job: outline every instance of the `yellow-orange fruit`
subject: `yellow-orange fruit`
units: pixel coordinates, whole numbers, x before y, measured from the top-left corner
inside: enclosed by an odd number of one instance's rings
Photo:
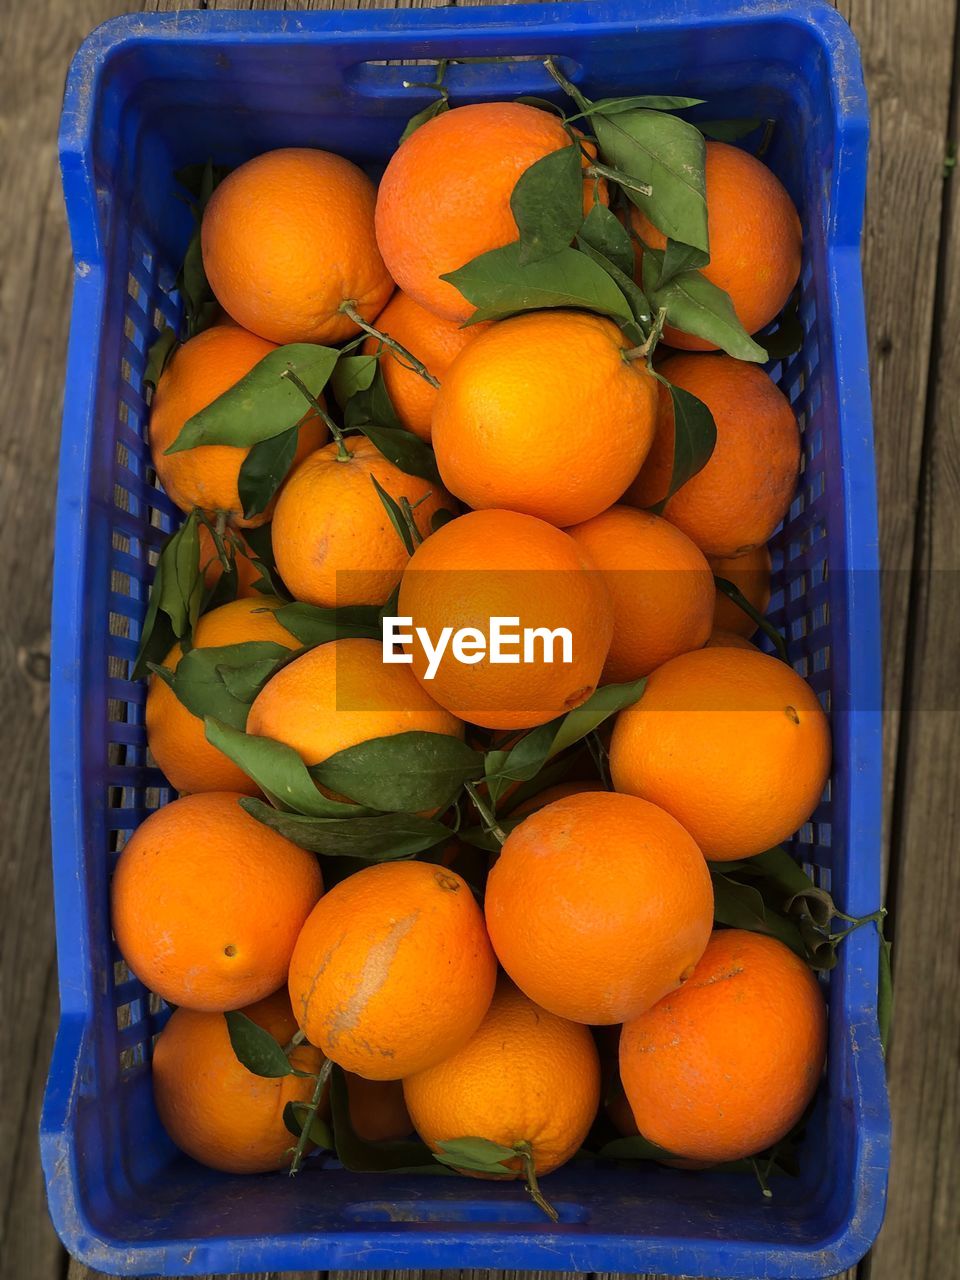
[[[378,641],[356,638],[331,641],[310,650],[281,669],[259,692],[249,711],[246,732],[284,742],[298,752],[307,765],[316,765],[339,751],[368,740],[413,731],[463,736],[462,722],[435,703],[405,665],[383,665]]]
[[[737,632],[729,631],[719,628],[714,628],[704,647],[733,648],[758,652],[760,651],[754,643]]]
[[[640,1013],[685,980],[707,944],[713,921],[713,892],[709,873],[699,848],[678,822],[654,805],[609,791],[567,796],[532,814],[509,834],[489,875],[485,900],[487,928],[499,961],[512,979],[531,999],[559,1016],[594,1025],[616,1023]]]
[[[770,551],[766,545],[759,545],[740,557],[709,557],[709,564],[714,574],[731,582],[738,588],[750,604],[762,615],[770,603],[772,563]],[[724,593],[717,590],[712,629],[733,632],[749,639],[758,628],[749,615]]]
[[[491,325],[483,322],[463,328],[455,321],[443,318],[426,309],[402,291],[398,289],[377,318],[374,327],[398,342],[427,368],[430,374],[441,381],[451,363],[461,350]],[[431,420],[437,392],[432,385],[385,345],[379,361],[387,391],[398,417],[405,427],[425,441],[431,440]],[[378,339],[371,337],[363,345],[364,354],[378,353],[382,345]]]
[[[625,682],[643,676],[677,654],[701,647],[709,637],[715,592],[713,578],[702,552],[684,533],[660,517],[625,506],[615,506],[586,522],[568,529],[569,534],[602,573],[613,601],[614,633],[602,676],[603,683]]]
[[[685,532],[707,556],[738,557],[767,542],[788,509],[797,484],[800,461],[800,439],[796,419],[788,400],[764,371],[756,365],[723,355],[676,355],[663,362],[659,370],[668,381],[700,398],[712,412],[717,431],[715,450],[704,467],[669,498],[663,510],[664,517]],[[659,503],[668,492],[674,454],[674,419],[669,393],[662,387],[655,439],[647,459],[625,498],[630,504],[646,508]]]
[[[325,151],[308,148],[285,148],[258,155],[229,174],[215,190],[205,209],[201,229],[202,261],[212,289],[224,309],[240,324],[272,342],[337,344],[360,330],[339,308],[350,301],[367,322],[378,314],[394,287],[381,257],[374,232],[375,187],[369,178],[349,160]]]
[[[593,518],[621,497],[645,460],[653,442],[658,410],[658,385],[644,360],[627,360],[623,335],[610,320],[581,311],[535,311],[499,322],[463,350],[448,369],[434,406],[432,436],[440,474],[447,488],[474,509],[503,508],[534,516],[562,527]]]
[[[145,710],[148,747],[155,761],[173,787],[180,792],[234,791],[257,794],[256,784],[231,760],[206,739],[204,721],[193,714],[179,699],[162,678],[152,674],[149,681]],[[293,650],[299,646],[297,639],[280,624],[274,615],[281,601],[255,593],[252,597],[240,599],[218,607],[200,618],[193,634],[193,648],[212,648],[254,641],[271,642]],[[181,646],[176,644],[162,663],[168,670],[175,670],[182,656]]]
[[[800,275],[802,238],[799,216],[788,193],[770,169],[750,153],[722,142],[710,140],[706,145],[706,192],[710,262],[701,270],[710,281],[728,293],[741,323],[748,333],[755,333],[773,320],[784,307]],[[667,239],[636,206],[629,206],[632,225],[645,243],[656,249],[664,249]],[[716,344],[667,326],[664,339],[674,347],[691,350],[714,350]]]
[[[290,964],[289,986],[294,1012],[309,1041],[346,1070],[373,1080],[399,1079],[432,1065],[459,1049],[479,1026],[490,1004],[495,984],[496,963],[479,909],[466,882],[450,870],[427,863],[402,861],[371,865],[337,884],[317,905],[303,927]]]
[[[572,142],[556,116],[524,104],[499,102],[463,106],[441,114],[419,127],[394,153],[381,180],[376,204],[376,234],[382,256],[397,285],[418,303],[448,320],[463,321],[476,310],[452,284],[439,278],[481,254],[519,239],[509,199],[521,174],[535,162]],[[584,213],[588,212],[596,195],[606,203],[605,183],[584,178]]]
[[[810,817],[820,798],[829,773],[831,754],[830,727],[815,693],[803,679],[780,659],[731,647],[711,647],[677,657],[650,675],[642,698],[617,716],[610,748],[611,773],[615,789],[648,799],[673,815],[691,834],[709,860],[733,860],[759,854],[789,837]]]
[[[801,1117],[819,1082],[826,1052],[826,1010],[820,988],[809,967],[781,942],[765,935],[733,929],[716,931],[687,983],[623,1028],[620,1046],[620,1070],[628,1101],[641,1134],[679,1157],[699,1161],[729,1161],[755,1154],[783,1138]]]
[[[317,859],[243,811],[236,793],[213,792],[178,799],[153,813],[135,831],[121,853],[111,885],[113,931],[122,956],[139,979],[167,1001],[186,1008],[214,1012],[241,1008],[270,994],[284,982],[293,948],[303,923],[324,889]]]
[[[562,782],[537,793],[513,808],[506,806],[511,819],[526,816],[541,809],[557,800],[586,792],[595,792],[598,788],[597,779]]]
[[[501,980],[483,1022],[464,1046],[438,1064],[404,1079],[404,1096],[415,1127],[422,1139],[436,1151],[440,1143],[463,1137],[479,1137],[508,1147],[525,1141],[531,1147],[536,1174],[545,1175],[566,1162],[581,1147],[596,1114],[600,1098],[600,1069],[596,1047],[588,1029],[538,1007],[510,983]],[[515,1177],[524,1176],[521,1159],[511,1162]]]
[[[149,434],[153,464],[163,488],[174,503],[187,513],[197,506],[212,515],[224,511],[236,527],[257,527],[270,518],[273,502],[258,516],[245,519],[238,491],[239,471],[250,449],[225,445],[204,445],[168,454],[164,451],[175,441],[186,421],[206,407],[232,387],[276,346],[232,323],[212,327],[188,340],[174,352],[158,381],[150,413]],[[329,431],[312,409],[301,423],[294,465],[326,440]]]
[[[603,580],[569,535],[540,520],[510,511],[471,512],[445,525],[424,542],[412,556],[401,581],[397,616],[412,618],[412,628],[425,628],[434,646],[444,628],[473,628],[489,639],[492,618],[519,618],[518,628],[507,627],[504,634],[517,635],[534,628],[569,630],[571,661],[565,663],[562,640],[551,646],[554,661],[546,661],[547,641],[537,640],[525,656],[522,645],[502,645],[504,655],[530,658],[515,664],[481,661],[463,651],[467,661],[461,661],[449,644],[429,680],[430,663],[424,645],[413,630],[412,670],[434,699],[460,718],[487,727],[518,729],[540,724],[583,703],[597,687],[613,628],[612,606]]]
[[[158,1114],[170,1138],[183,1151],[206,1166],[230,1173],[264,1173],[289,1165],[295,1140],[282,1121],[287,1102],[309,1103],[314,1087],[313,1079],[293,1075],[270,1079],[252,1073],[238,1061],[231,1044],[226,1020],[221,1013],[176,1009],[155,1043],[152,1060],[152,1082]],[[271,1034],[279,1045],[286,1045],[297,1030],[286,989],[245,1008],[242,1013]],[[303,1043],[290,1053],[291,1065],[301,1071],[317,1073],[323,1064],[322,1053]]]
[[[296,599],[327,608],[384,603],[399,581],[409,556],[373,483],[374,479],[395,501],[405,496],[414,508],[413,517],[422,537],[430,533],[432,517],[443,507],[452,511],[457,506],[441,486],[399,470],[365,437],[350,437],[344,441],[349,458],[343,458],[335,442],[307,456],[289,479],[278,501],[270,533],[278,571]]]
[[[404,1101],[402,1083],[398,1080],[368,1080],[352,1073],[345,1073],[348,1095],[349,1116],[353,1131],[363,1140],[369,1142],[384,1142],[401,1140],[409,1136],[414,1128]]]

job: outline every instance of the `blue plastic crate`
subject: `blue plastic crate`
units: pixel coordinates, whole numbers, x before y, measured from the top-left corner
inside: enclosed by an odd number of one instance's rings
[[[844,22],[826,4],[651,0],[643,5],[600,1],[498,8],[310,13],[204,12],[120,17],[95,31],[75,58],[67,86],[59,146],[76,267],[57,515],[51,732],[54,860],[62,1015],[43,1109],[41,1140],[52,1218],[70,1252],[109,1273],[162,1275],[311,1268],[530,1268],[744,1277],[820,1277],[841,1271],[865,1253],[882,1219],[889,1145],[887,1100],[876,1021],[877,934],[871,926],[851,935],[829,980],[829,1068],[802,1153],[802,1176],[775,1180],[773,1201],[763,1201],[750,1175],[567,1166],[547,1182],[562,1221],[551,1226],[513,1185],[308,1169],[299,1179],[227,1177],[204,1169],[177,1153],[157,1122],[148,1062],[165,1010],[125,969],[110,935],[107,885],[118,850],[133,828],[171,793],[147,760],[143,722],[144,687],[129,680],[157,547],[179,515],[155,484],[145,443],[144,355],[160,323],[178,320],[170,292],[189,232],[190,214],[173,195],[172,170],[209,156],[228,165],[281,145],[314,145],[342,152],[377,172],[408,118],[433,95],[401,87],[410,72],[390,60],[516,54],[518,61],[452,67],[446,80],[457,103],[556,92],[536,55],[553,54],[589,95],[667,91],[707,97],[709,117],[756,115],[779,121],[768,158],[801,209],[806,244],[802,283],[803,350],[771,370],[798,409],[805,444],[802,486],[776,542],[773,620],[788,632],[792,662],[810,679],[832,716],[836,760],[825,801],[794,843],[795,852],[851,915],[875,909],[880,885],[880,675],[874,470],[859,257],[867,136],[866,106],[857,50]]]

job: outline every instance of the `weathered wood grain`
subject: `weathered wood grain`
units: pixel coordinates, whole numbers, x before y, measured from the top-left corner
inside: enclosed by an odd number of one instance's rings
[[[871,142],[863,255],[876,445],[882,575],[884,682],[885,851],[887,859],[903,694],[903,673],[908,659],[907,622],[924,429],[943,192],[943,171],[954,52],[956,0],[902,0],[880,3],[875,0],[836,0],[836,7],[851,24],[861,47],[871,111]]]
[[[960,756],[960,692],[957,679],[960,626],[960,249],[960,192],[955,175],[947,183],[931,357],[931,382],[926,425],[905,689],[910,716],[903,726],[894,829],[896,872],[894,901],[895,977],[898,996],[890,1059],[890,1086],[894,1127],[894,1157],[887,1219],[872,1258],[871,1280],[896,1280],[909,1276],[947,1278],[960,1276],[956,1199],[957,1178],[960,1174],[960,1073],[957,1068],[960,1016],[956,994],[958,938],[955,909],[960,897],[960,862],[956,855],[956,833],[960,810],[957,782]],[[950,136],[956,138],[960,123],[960,102],[955,97]]]
[[[887,787],[896,901],[898,1013],[890,1063],[897,1137],[889,1218],[870,1266],[870,1280],[949,1280],[958,1274],[951,1223],[957,1183],[956,954],[949,912],[957,891],[955,778],[960,739],[956,684],[956,583],[960,543],[956,506],[960,481],[956,407],[960,398],[960,231],[955,204],[944,223],[943,282],[937,299],[937,248],[941,238],[942,166],[947,128],[956,0],[838,0],[862,42],[873,113],[873,138],[864,254],[877,441],[884,590]],[[0,1247],[3,1275],[59,1280],[66,1264],[45,1217],[36,1151],[35,1120],[55,1017],[46,818],[46,673],[50,524],[69,286],[69,259],[55,167],[55,126],[64,69],[76,43],[98,20],[141,6],[100,0],[23,0],[4,14],[4,59],[12,70],[0,87],[0,316],[0,373],[5,375],[0,437],[0,592],[14,603],[0,622],[0,699],[8,731],[0,747],[6,805],[0,838],[0,1072],[9,1084],[0,1124]],[[546,1278],[547,1273],[449,1271],[329,1273],[338,1280],[440,1280]],[[285,4],[275,0],[210,0],[209,8],[389,8],[396,0]],[[920,496],[918,567],[927,571],[914,595],[914,623],[906,621]],[[68,1280],[99,1280],[100,1275],[73,1261]],[[153,0],[143,8],[199,7]],[[433,7],[444,0],[413,0],[413,7]],[[946,340],[933,343],[935,319]],[[299,1273],[303,1280],[319,1280],[324,1273]]]

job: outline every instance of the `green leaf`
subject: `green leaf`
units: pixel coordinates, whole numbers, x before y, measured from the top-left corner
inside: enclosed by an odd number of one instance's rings
[[[604,99],[593,102],[590,107],[569,118],[568,123],[581,118],[588,118],[598,113],[611,116],[630,111],[645,110],[671,112],[702,104],[706,100],[672,95],[641,95],[637,96]]]
[[[362,808],[327,799],[317,788],[299,754],[286,744],[268,738],[245,733],[208,715],[205,719],[207,740],[231,759],[271,798],[293,812],[318,817],[343,817],[364,812]]]
[[[369,389],[377,372],[379,357],[373,353],[359,355],[341,355],[334,369],[330,382],[336,400],[341,405],[358,393]]]
[[[141,631],[140,643],[132,675],[133,680],[145,677],[150,663],[162,661],[177,640],[188,641],[198,618],[204,587],[199,560],[199,513],[194,509],[177,530],[169,536],[161,550]]]
[[[582,246],[585,242],[632,280],[634,269],[635,257],[631,238],[627,230],[613,212],[605,206],[596,202],[591,209],[579,230],[578,241]]]
[[[457,512],[444,508],[439,508],[433,513],[430,523],[430,530],[432,533],[437,531],[452,520],[456,518]]]
[[[170,454],[203,445],[218,444],[240,447],[247,447],[287,432],[304,417],[309,407],[302,394],[289,378],[283,376],[288,370],[293,372],[315,397],[321,393],[339,357],[338,350],[309,343],[284,345],[270,352],[234,385],[186,422],[173,442],[165,452]]]
[[[579,308],[594,311],[621,320],[631,320],[632,313],[625,297],[606,272],[586,255],[572,248],[566,248],[549,258],[523,265],[520,260],[520,244],[516,242],[480,255],[457,270],[441,277],[459,290],[466,300],[478,308],[468,324],[540,308]]]
[[[893,1009],[892,944],[884,938],[881,929],[880,936],[877,1011],[878,1027],[882,1050],[885,1056],[888,1048]]]
[[[350,1119],[348,1087],[343,1069],[333,1064],[330,1086],[331,1114],[336,1155],[346,1170],[358,1173],[387,1172],[415,1172],[419,1174],[439,1175],[446,1173],[434,1163],[432,1151],[419,1138],[382,1142],[368,1142],[357,1135]]]
[[[449,840],[453,834],[450,828],[437,821],[404,813],[367,815],[360,809],[360,816],[341,819],[305,816],[278,811],[256,799],[245,797],[239,802],[248,813],[303,848],[329,857],[347,857],[376,862],[410,858]]]
[[[173,352],[178,344],[178,340],[175,331],[165,324],[148,350],[147,361],[143,377],[143,384],[155,387]]]
[[[705,142],[699,130],[679,117],[645,109],[606,113],[599,112],[591,117],[604,160],[652,188],[650,196],[624,186],[625,195],[668,237],[709,252],[705,189]]]
[[[244,539],[252,554],[249,558],[259,571],[260,576],[254,584],[255,589],[265,595],[281,598],[288,598],[289,594],[284,587],[276,567],[273,551],[271,529],[270,524],[264,524],[255,528],[244,529]]]
[[[259,690],[280,663],[290,656],[290,650],[279,643],[252,641],[218,647],[193,648],[182,656],[174,673],[153,665],[152,670],[163,678],[186,709],[201,719],[212,716],[235,729],[242,730],[246,722],[249,707]]]
[[[371,480],[391,523],[409,555],[413,555],[415,548],[413,537],[402,508],[398,502],[380,485],[375,476],[371,475]]]
[[[660,287],[681,272],[705,266],[709,261],[709,254],[696,247],[684,244],[669,238],[667,244],[660,267]]]
[[[509,781],[525,781],[534,777],[548,761],[593,731],[610,716],[639,700],[646,683],[646,677],[635,681],[601,687],[580,707],[526,733],[511,749],[488,751],[485,756],[485,772],[494,803],[503,784]]]
[[[512,192],[510,205],[519,233],[519,249],[518,260],[521,266],[547,259],[570,245],[584,220],[583,209],[583,172],[580,147],[571,143],[543,156],[522,173]]]
[[[737,317],[728,294],[710,281],[699,270],[685,270],[660,285],[663,253],[649,249],[643,253],[643,275],[644,287],[654,308],[665,308],[667,324],[684,332],[710,341],[735,358],[762,363],[767,359],[767,352],[748,335]]]
[[[289,472],[297,451],[300,427],[299,422],[282,434],[258,442],[252,446],[241,464],[238,477],[238,492],[245,518],[250,519],[259,515],[266,509]]]
[[[764,934],[778,939],[800,956],[806,959],[806,947],[797,925],[778,912],[768,909],[761,894],[753,886],[739,883],[715,869],[715,863],[710,868],[714,891],[714,917],[717,924]]]
[[[450,109],[448,100],[445,96],[441,96],[430,103],[424,108],[411,117],[400,136],[399,143],[403,142],[423,124]]]
[[[674,385],[661,375],[657,374],[658,379],[668,388],[672,399],[674,420],[674,445],[672,471],[666,495],[649,509],[654,513],[660,514],[671,496],[704,467],[712,455],[716,444],[716,424],[708,406],[691,393]]]
[[[422,731],[412,731],[369,740],[336,753],[309,771],[316,781],[362,805],[379,810],[414,812],[447,808],[466,782],[483,777],[483,756],[459,739],[447,735]]]
[[[324,608],[300,602],[292,602],[281,607],[275,614],[277,621],[306,647],[313,647],[333,640],[347,638],[364,638],[380,640],[382,636],[381,611],[377,606],[347,606],[339,608]]]
[[[491,831],[480,826],[462,828],[457,832],[457,839],[463,843],[475,848],[489,852],[498,852],[502,846],[501,840]],[[521,818],[505,819],[498,817],[497,822],[498,827],[505,835],[509,835],[525,819]]]
[[[753,132],[762,125],[762,120],[758,118],[735,118],[704,121],[697,120],[697,127],[705,136],[712,139],[731,143],[739,140]]]
[[[517,1160],[518,1153],[514,1149],[483,1138],[463,1137],[437,1143],[440,1150],[433,1153],[436,1160],[454,1169],[512,1177],[516,1177],[516,1170],[506,1162]]]
[[[384,457],[404,473],[419,477],[437,484],[441,483],[433,450],[427,443],[403,427],[389,427],[367,422],[357,426],[359,430],[369,439]]]
[[[334,1151],[334,1141],[331,1127],[306,1102],[296,1101],[288,1101],[284,1109],[282,1118],[285,1126],[294,1137],[299,1138],[305,1123],[309,1124],[309,1140],[315,1147],[328,1151]]]
[[[379,359],[377,359],[376,366],[372,380],[367,388],[356,391],[344,404],[344,427],[349,430],[359,430],[370,423],[383,427],[402,429],[402,425],[390,400]]]
[[[232,1047],[239,1062],[248,1070],[261,1077],[276,1078],[293,1074],[293,1069],[284,1051],[271,1034],[239,1010],[224,1013]]]
[[[620,1160],[635,1161],[633,1160],[657,1161],[677,1159],[673,1154],[638,1134],[616,1138],[607,1142],[592,1154],[598,1159]]]
[[[802,349],[805,333],[799,313],[800,291],[798,286],[793,292],[780,316],[759,335],[770,360],[782,360]]]

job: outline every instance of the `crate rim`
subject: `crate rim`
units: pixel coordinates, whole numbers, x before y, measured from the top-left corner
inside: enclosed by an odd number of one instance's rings
[[[837,359],[845,374],[838,392],[838,420],[860,418],[866,430],[840,432],[848,550],[854,550],[858,574],[847,574],[848,621],[861,649],[850,673],[852,707],[879,708],[880,669],[877,513],[859,251],[866,172],[867,104],[856,43],[845,20],[826,0],[765,0],[747,4],[729,0],[656,0],[640,12],[627,0],[577,0],[561,5],[534,3],[465,8],[293,12],[200,10],[187,13],[127,14],[105,21],[86,38],[69,66],[58,142],[74,252],[74,282],[57,503],[52,623],[51,810],[61,1017],[41,1121],[41,1145],[53,1223],[73,1256],[105,1270],[122,1262],[118,1243],[101,1239],[85,1218],[76,1183],[75,1154],[63,1125],[78,1084],[65,1085],[89,1029],[92,967],[81,922],[85,887],[76,874],[75,851],[83,839],[82,708],[78,694],[83,632],[73,621],[81,615],[89,499],[85,484],[92,438],[97,341],[104,304],[104,258],[90,140],[104,74],[114,56],[145,43],[212,43],[222,38],[290,44],[329,36],[345,43],[378,36],[386,58],[413,33],[435,42],[469,29],[472,36],[519,42],[539,33],[573,38],[595,23],[633,31],[652,24],[677,27],[754,25],[770,19],[812,30],[822,43],[834,92],[836,150],[826,245]],[[851,970],[860,974],[859,1001],[847,1033],[858,1043],[853,1088],[861,1129],[856,1200],[837,1236],[813,1246],[732,1241],[728,1274],[744,1276],[746,1262],[768,1275],[823,1276],[857,1262],[877,1234],[883,1215],[889,1143],[889,1117],[876,1024],[876,999],[866,975],[877,971],[878,936],[872,927],[858,931],[845,945]],[[724,1262],[728,1242],[646,1238],[639,1259],[635,1240],[596,1236],[579,1243],[562,1229],[445,1235],[426,1226],[419,1231],[419,1249],[434,1258],[430,1265],[494,1265],[516,1251],[539,1249],[538,1265],[546,1269],[658,1267],[658,1263],[695,1267],[698,1253],[714,1267]],[[854,709],[849,716],[855,764],[874,784],[850,796],[851,845],[879,849],[880,712]],[[874,905],[879,891],[879,857],[855,858],[848,908]],[[328,1266],[370,1266],[371,1253],[356,1231],[327,1236]],[[171,1258],[164,1244],[128,1244],[121,1253],[137,1275],[166,1271]],[[388,1267],[391,1249],[402,1252],[410,1234],[393,1230],[378,1235],[378,1261]],[[296,1238],[290,1236],[283,1266],[297,1266]],[[262,1257],[263,1266],[277,1266],[277,1252]],[[209,1270],[200,1258],[191,1271]],[[865,1093],[881,1100],[867,1107]],[[845,200],[835,197],[842,180]]]

